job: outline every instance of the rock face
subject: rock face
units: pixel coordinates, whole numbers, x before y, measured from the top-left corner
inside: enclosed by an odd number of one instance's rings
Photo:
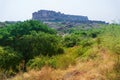
[[[72,22],[70,21],[75,22],[85,22],[89,21],[87,16],[81,16],[73,15],[69,15],[58,12],[47,10],[41,10],[37,12],[35,12],[32,14],[32,18],[33,20],[46,21],[57,21],[68,22]]]

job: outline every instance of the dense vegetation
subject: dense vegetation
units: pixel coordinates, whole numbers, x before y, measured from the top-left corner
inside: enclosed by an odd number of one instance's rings
[[[62,45],[61,47],[60,44],[59,36],[56,35],[56,31],[47,27],[48,26],[44,24],[37,21],[28,20],[30,21],[21,22],[15,23],[17,24],[10,25],[0,28],[0,43],[1,47],[0,60],[1,69],[4,70],[4,67],[6,71],[9,71],[11,68],[11,66],[14,66],[17,70],[17,66],[24,62],[24,70],[26,70],[26,63],[31,59],[32,59],[37,56],[42,56],[42,55],[46,56],[50,56],[58,54],[63,53]],[[15,65],[12,65],[13,64]]]
[[[55,69],[65,69],[69,67],[69,65],[74,65],[76,64],[76,60],[85,61],[100,59],[100,55],[96,54],[102,51],[108,50],[115,55],[115,62],[112,74],[114,73],[116,76],[112,79],[114,80],[118,80],[120,72],[119,68],[120,66],[120,25],[114,24],[100,25],[98,25],[102,27],[97,27],[86,29],[79,27],[75,27],[71,28],[63,35],[58,34],[57,31],[50,28],[46,25],[40,22],[31,20],[27,20],[29,21],[20,22],[14,23],[16,24],[6,25],[5,27],[1,27],[0,30],[0,73],[7,75],[8,77],[14,75],[19,72],[21,71],[25,71],[33,69],[37,69],[38,70],[45,66],[47,66],[51,67]],[[107,74],[108,78],[111,78],[111,74]],[[93,51],[94,46],[98,50],[94,51]]]

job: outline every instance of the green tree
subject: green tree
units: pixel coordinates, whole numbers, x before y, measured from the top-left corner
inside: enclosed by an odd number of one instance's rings
[[[21,52],[23,56],[23,60],[25,61],[25,66],[26,64],[29,60],[34,58],[34,57],[43,55],[44,56],[51,56],[63,53],[64,51],[60,43],[59,37],[55,35],[50,34],[42,32],[38,32],[38,34],[36,31],[32,31],[31,34],[22,36],[18,42],[19,42],[16,46],[16,50],[19,52]]]
[[[39,32],[39,31],[51,34],[56,34],[56,31],[48,27],[46,27],[48,26],[40,22],[32,20],[27,20],[29,21],[19,22],[18,23],[11,25],[7,25],[6,27],[0,28],[0,45],[5,46],[10,46],[14,48],[15,51],[16,49],[16,44],[17,44],[19,39],[24,35],[30,34],[31,31],[34,31]]]

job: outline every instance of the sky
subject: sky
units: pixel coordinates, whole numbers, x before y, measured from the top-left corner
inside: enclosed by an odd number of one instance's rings
[[[0,21],[21,21],[28,20],[32,18],[32,13],[42,9],[43,10],[51,10],[59,12],[57,11],[59,11],[66,14],[78,15],[89,16],[87,17],[91,20],[100,20],[108,22],[112,22],[119,21],[120,23],[120,0],[0,0]]]

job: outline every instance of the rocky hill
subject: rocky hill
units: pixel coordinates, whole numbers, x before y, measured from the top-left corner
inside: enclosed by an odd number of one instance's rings
[[[99,24],[107,24],[105,23],[107,22],[103,21],[89,20],[87,16],[72,15],[65,14],[60,12],[57,12],[49,10],[39,10],[38,12],[34,12],[32,15],[32,19],[35,20],[41,21],[46,24],[50,27],[55,29],[59,31],[68,30],[70,28],[78,26],[84,27],[85,29],[88,28],[86,29],[91,28],[94,26],[95,27],[99,27]]]

